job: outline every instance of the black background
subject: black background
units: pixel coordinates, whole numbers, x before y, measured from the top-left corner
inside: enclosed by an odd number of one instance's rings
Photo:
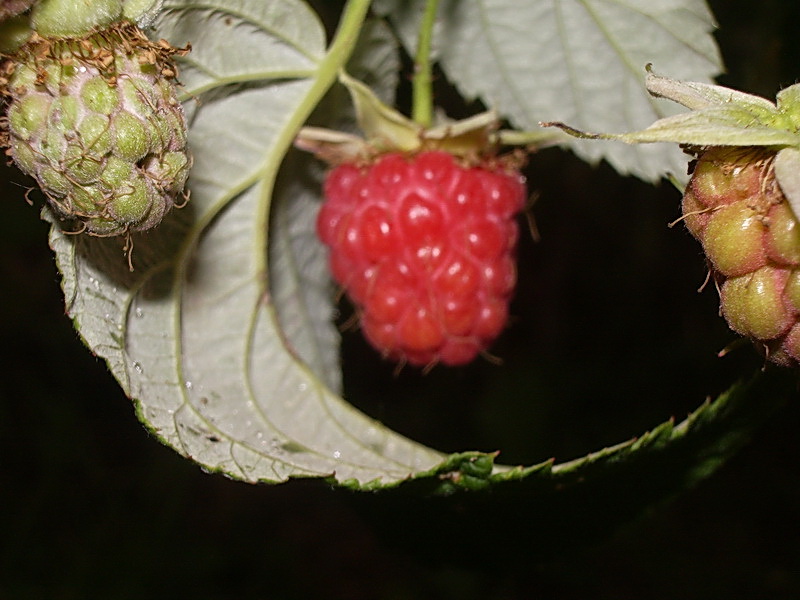
[[[280,486],[251,486],[206,473],[149,437],[104,365],[81,345],[64,313],[58,278],[46,241],[47,227],[23,200],[25,179],[11,168],[2,172],[5,209],[0,224],[0,336],[4,347],[0,393],[0,598],[426,598],[457,599],[577,598],[622,599],[800,598],[799,518],[800,447],[795,435],[800,409],[791,404],[774,416],[743,451],[699,486],[604,535],[550,546],[557,523],[546,533],[497,547],[497,537],[474,540],[472,555],[428,552],[439,534],[435,520],[420,522],[402,535],[385,524],[402,519],[403,504],[377,495],[354,494],[308,480]],[[492,350],[505,361],[499,367],[484,361],[464,370],[436,369],[425,378],[407,369],[397,377],[367,349],[357,333],[344,333],[347,394],[355,404],[404,433],[444,451],[501,449],[504,462],[533,463],[553,457],[564,461],[634,436],[673,416],[679,418],[762,363],[748,345],[719,360],[715,353],[735,339],[718,316],[714,289],[696,293],[706,274],[699,246],[683,228],[665,226],[679,216],[679,194],[667,184],[655,187],[620,177],[604,164],[594,168],[557,149],[534,155],[526,175],[540,198],[532,210],[543,239],[537,244],[524,235],[520,250],[520,281],[512,326]],[[798,79],[800,7],[791,1],[711,1],[720,26],[717,35],[728,71],[719,82],[768,97]]]

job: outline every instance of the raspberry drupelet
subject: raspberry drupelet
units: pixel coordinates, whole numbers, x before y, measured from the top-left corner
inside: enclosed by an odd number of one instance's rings
[[[526,197],[525,180],[511,162],[493,159],[473,164],[442,151],[430,150],[408,155],[398,152],[384,153],[368,164],[346,163],[336,166],[327,177],[324,190],[325,200],[317,219],[318,236],[330,250],[329,259],[333,278],[346,292],[356,308],[365,337],[386,359],[418,366],[467,364],[491,345],[505,327],[516,280],[514,256],[518,237],[517,214],[523,209]]]

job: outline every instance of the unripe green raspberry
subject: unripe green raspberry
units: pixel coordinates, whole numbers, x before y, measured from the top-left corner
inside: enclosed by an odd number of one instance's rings
[[[722,313],[732,329],[760,343],[770,360],[786,365],[800,364],[800,225],[775,178],[773,166],[775,151],[767,149],[711,147],[699,155],[683,200],[683,209],[687,227],[702,243],[720,290]]]
[[[784,269],[765,267],[748,274],[726,280],[722,286],[721,293],[723,313],[732,329],[744,335],[760,340],[772,340],[785,333],[793,323],[794,317],[785,305],[782,296],[789,273]]]
[[[37,36],[16,54],[13,72],[4,91],[9,98],[6,138],[9,153],[21,170],[35,178],[52,206],[63,217],[76,220],[87,233],[106,236],[148,229],[158,224],[182,191],[192,162],[187,149],[186,120],[175,90],[172,57],[177,51],[151,42],[131,23],[119,23],[112,28],[80,39],[48,40]]]
[[[122,0],[40,0],[32,10],[31,21],[34,29],[40,36],[50,38],[75,38],[84,36],[95,30],[107,27],[122,17],[123,9]]]
[[[766,262],[763,240],[766,229],[762,215],[742,201],[718,207],[711,213],[703,235],[703,242],[707,256],[717,270],[725,276],[731,277],[749,273],[763,266]]]
[[[765,239],[765,247],[768,257],[777,264],[792,266],[800,265],[800,226],[787,202],[782,202],[771,207],[766,220],[768,224]]]
[[[12,16],[17,10],[21,11],[27,8],[33,1],[28,0],[25,2],[8,4],[8,1],[4,4],[0,3],[0,52],[6,54],[10,54],[16,51],[29,40],[33,33],[28,15],[22,15]]]

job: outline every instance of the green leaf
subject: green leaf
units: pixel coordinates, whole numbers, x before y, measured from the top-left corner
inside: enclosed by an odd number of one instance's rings
[[[788,122],[787,124],[790,128],[795,130],[800,129],[800,84],[794,84],[779,91],[777,95],[777,106],[779,110]]]
[[[282,333],[287,341],[287,348],[301,358],[330,389],[341,394],[341,370],[339,362],[339,334],[334,322],[334,308],[332,299],[336,294],[330,281],[326,250],[316,237],[316,214],[320,205],[319,193],[324,175],[322,164],[306,153],[291,152],[284,161],[272,200],[270,228],[270,290]],[[373,83],[375,92],[392,104],[400,66],[395,39],[382,21],[373,19],[365,22],[358,43],[348,64],[348,70]],[[309,119],[317,126],[324,126],[339,130],[355,130],[355,113],[347,90],[337,83]]]
[[[301,359],[330,390],[341,394],[342,388],[339,349],[340,336],[334,321],[333,291],[329,278],[326,253],[315,235],[316,214],[319,207],[319,199],[311,190],[318,188],[321,177],[318,166],[311,163],[306,156],[298,152],[291,152],[284,161],[281,174],[276,183],[269,226],[271,234],[269,240],[269,288],[281,333],[285,338],[286,349]]]
[[[792,146],[800,143],[800,135],[793,131],[776,128],[771,121],[781,116],[774,112],[771,119],[762,119],[762,115],[753,113],[736,106],[712,107],[662,118],[643,130],[617,134],[583,132],[562,123],[543,123],[543,125],[558,127],[580,138],[615,140],[631,144],[640,143],[668,142],[698,146],[726,145],[749,146]]]
[[[493,464],[497,454],[468,453],[453,455],[429,473],[418,474],[414,484],[432,494],[449,494],[457,491],[491,488],[496,492],[509,486],[538,492],[578,488],[593,481],[608,482],[614,478],[626,479],[629,486],[640,485],[643,503],[660,498],[656,493],[648,500],[647,486],[657,487],[665,494],[674,494],[710,475],[727,459],[749,441],[754,431],[793,396],[793,375],[776,370],[767,375],[759,373],[749,380],[737,383],[713,401],[708,400],[692,413],[678,423],[671,419],[634,438],[579,458],[562,462],[551,460],[536,465],[511,468]],[[483,468],[476,470],[475,463],[480,460]],[[493,469],[485,467],[491,462]]]
[[[206,468],[248,481],[283,481],[292,476],[334,477],[359,482],[400,480],[440,462],[440,454],[404,438],[358,412],[334,393],[331,359],[335,341],[329,331],[318,332],[314,318],[291,326],[302,311],[283,311],[284,330],[280,330],[274,302],[306,304],[306,312],[330,316],[331,300],[318,290],[305,289],[305,282],[321,273],[319,255],[299,255],[297,240],[307,240],[307,231],[292,229],[300,222],[307,223],[308,198],[274,215],[282,234],[268,235],[270,202],[277,173],[296,132],[332,82],[351,49],[339,46],[326,55],[322,27],[302,2],[261,3],[232,0],[199,3],[170,1],[155,33],[177,45],[192,41],[194,50],[181,71],[191,114],[190,144],[196,161],[190,178],[191,202],[151,234],[134,237],[134,272],[129,274],[120,241],[65,235],[54,226],[51,239],[63,277],[68,312],[91,349],[103,358],[136,404],[139,417],[162,441]],[[359,27],[362,17],[354,10],[345,25]],[[274,252],[268,264],[268,243]]]
[[[794,132],[782,129],[777,129],[769,123],[761,122],[750,112],[736,108],[720,107],[700,110],[661,119],[643,131],[609,136],[606,137],[630,143],[649,142],[672,142],[699,146],[716,145],[769,146],[797,145],[800,141],[800,135]],[[742,126],[743,121],[749,123],[746,127]]]
[[[562,121],[584,130],[618,132],[642,129],[659,118],[677,112],[669,104],[651,97],[644,88],[645,66],[649,63],[682,79],[705,80],[721,71],[720,55],[710,34],[714,20],[704,0],[630,0],[625,2],[602,0],[565,0],[558,2],[503,0],[441,0],[439,22],[434,35],[438,57],[447,75],[467,97],[478,97],[522,130],[535,130],[540,121]],[[614,144],[598,144],[575,139],[565,142],[583,158],[592,162],[605,158],[622,173],[631,173],[653,181],[669,171],[684,172],[686,160],[679,150],[671,146],[630,147]],[[377,0],[377,9],[396,23],[407,49],[413,51],[423,0]]]
[[[406,490],[412,494],[445,495],[463,491],[516,489],[546,496],[589,482],[641,476],[659,477],[665,464],[678,473],[665,488],[671,490],[709,471],[736,448],[769,410],[758,386],[740,386],[681,425],[664,424],[645,436],[571,462],[510,468],[496,463],[495,453],[466,452],[447,456],[401,436],[350,406],[338,393],[341,383],[337,362],[338,334],[331,323],[332,291],[324,274],[324,254],[312,234],[321,172],[309,157],[289,150],[297,130],[310,118],[313,124],[351,128],[355,114],[335,76],[349,58],[348,69],[364,81],[374,81],[379,96],[389,101],[397,68],[393,41],[381,24],[368,23],[353,56],[354,31],[361,29],[368,2],[350,1],[340,22],[342,31],[326,50],[321,26],[303,2],[265,3],[241,0],[190,1],[169,0],[155,34],[179,45],[192,41],[194,49],[182,70],[191,122],[190,143],[196,162],[190,178],[191,203],[171,213],[157,230],[132,236],[134,271],[128,270],[124,239],[66,235],[50,212],[44,214],[53,224],[50,239],[63,280],[67,312],[91,351],[103,358],[136,407],[139,418],[161,441],[202,466],[240,480],[279,482],[295,477],[316,477],[361,490]],[[684,440],[691,440],[692,453],[682,453]]]
[[[693,110],[737,104],[740,108],[746,108],[754,114],[765,116],[774,116],[776,112],[776,105],[767,99],[722,86],[693,81],[682,81],[656,75],[648,70],[645,82],[648,90],[653,95],[669,99]]]
[[[666,422],[638,438],[576,460],[554,465],[551,461],[486,477],[485,464],[493,459],[492,455],[455,455],[435,478],[416,479],[379,494],[356,497],[362,513],[372,518],[372,525],[386,536],[414,546],[418,555],[434,560],[443,556],[452,561],[480,560],[495,565],[519,564],[521,568],[533,561],[541,562],[567,548],[574,553],[576,545],[605,538],[623,524],[715,472],[719,466],[752,438],[752,433],[788,401],[796,401],[795,377],[784,370],[771,369],[733,387],[713,402],[708,402],[680,423]],[[426,547],[418,548],[418,539],[434,527],[437,535],[426,537]]]
[[[670,142],[698,147],[709,146],[748,146],[795,147],[800,145],[800,136],[797,132],[796,89],[792,86],[779,93],[777,105],[763,98],[720,86],[706,84],[698,82],[686,82],[647,74],[647,88],[654,95],[672,100],[690,108],[689,112],[662,118],[643,130],[617,134],[584,132],[564,123],[552,122],[543,122],[542,126],[556,126],[578,138],[615,140],[633,144],[639,143]]]

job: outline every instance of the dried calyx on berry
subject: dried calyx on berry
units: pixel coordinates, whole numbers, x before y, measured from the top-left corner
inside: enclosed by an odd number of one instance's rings
[[[36,180],[52,208],[77,230],[104,237],[154,228],[181,197],[192,161],[187,148],[186,120],[176,92],[174,56],[185,54],[189,49],[175,49],[165,42],[153,42],[131,21],[112,21],[124,15],[122,2],[92,2],[94,13],[70,19],[51,7],[67,10],[76,3],[39,3],[29,19],[34,28],[27,41],[2,61],[2,90],[7,106],[7,118],[3,121],[2,141],[17,167]]]
[[[366,339],[389,361],[425,367],[437,364],[460,365],[468,363],[490,346],[507,324],[509,303],[516,284],[514,254],[519,231],[514,217],[523,209],[526,198],[525,181],[519,170],[524,161],[524,154],[497,155],[497,118],[492,112],[427,130],[381,103],[367,87],[342,73],[340,79],[351,92],[364,138],[322,129],[304,128],[295,143],[333,165],[324,184],[324,202],[317,220],[317,234],[329,250],[329,263],[334,280],[345,290],[356,309]]]
[[[800,85],[791,86],[778,93],[776,102],[720,86],[696,82],[684,82],[656,76],[648,72],[646,83],[651,94],[673,100],[693,110],[659,120],[645,130],[622,134],[593,134],[581,132],[561,123],[547,123],[584,138],[620,140],[628,143],[677,142],[691,155],[689,182],[685,189],[682,205],[684,221],[689,231],[701,242],[720,295],[722,313],[733,330],[753,340],[770,361],[791,367],[800,364],[800,225],[797,217],[800,213]]]

